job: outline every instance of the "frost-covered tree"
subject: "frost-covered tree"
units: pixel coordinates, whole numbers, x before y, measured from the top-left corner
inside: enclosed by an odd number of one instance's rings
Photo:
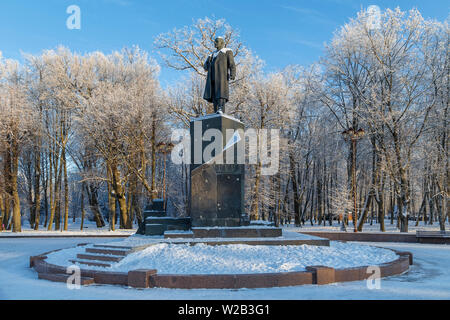
[[[27,78],[27,72],[17,61],[4,59],[0,57],[0,144],[1,156],[3,160],[3,178],[2,184],[4,188],[3,195],[0,199],[4,201],[2,208],[2,222],[8,229],[10,225],[13,232],[21,232],[21,210],[19,192],[19,160],[22,151],[34,129],[35,124],[34,117],[34,111],[30,104],[28,99],[26,86]],[[10,214],[12,208],[12,216]]]

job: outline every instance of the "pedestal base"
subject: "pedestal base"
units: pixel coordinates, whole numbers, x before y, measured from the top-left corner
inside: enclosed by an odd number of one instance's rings
[[[190,124],[191,128],[191,177],[190,214],[192,227],[211,227],[216,226],[233,227],[247,225],[248,220],[244,210],[244,187],[245,167],[244,163],[238,163],[238,148],[244,141],[243,131],[244,127],[243,123],[238,120],[223,114],[214,114],[192,120]],[[215,129],[215,133],[220,132],[222,140],[220,150],[215,150],[214,159],[222,157],[223,164],[219,164],[215,161],[205,161],[203,154],[208,145],[217,141],[202,140],[205,132],[210,129]],[[225,157],[226,150],[233,149],[233,157],[231,161]],[[201,163],[195,163],[199,156],[195,157],[195,152],[201,152]],[[230,140],[230,131],[235,132],[234,140]]]

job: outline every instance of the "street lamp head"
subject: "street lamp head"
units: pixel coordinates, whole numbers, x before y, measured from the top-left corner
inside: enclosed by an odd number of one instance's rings
[[[168,143],[164,142],[159,142],[156,147],[159,152],[163,154],[166,154],[170,152],[174,148],[174,144],[171,142]]]
[[[347,139],[351,139],[353,137],[354,133],[354,132],[353,128],[349,128],[347,129],[342,132],[343,137],[347,140]]]
[[[171,152],[175,145],[171,142],[169,142],[166,146],[168,152]]]
[[[359,138],[363,136],[364,136],[365,132],[364,129],[361,128],[357,130],[356,134]]]
[[[159,142],[156,146],[156,147],[160,152],[164,150],[166,143],[164,142]]]
[[[350,127],[342,132],[342,136],[343,135],[345,139],[352,139],[352,140],[361,138],[365,133],[364,129],[360,128],[361,129],[356,130],[352,127]]]

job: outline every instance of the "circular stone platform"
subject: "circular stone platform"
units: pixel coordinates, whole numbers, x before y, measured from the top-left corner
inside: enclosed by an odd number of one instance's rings
[[[294,246],[275,246],[236,244],[212,246],[201,243],[192,246],[188,244],[179,244],[161,243],[150,246],[142,250],[128,254],[125,258],[112,262],[110,267],[91,266],[91,269],[96,270],[123,272],[139,269],[157,269],[159,274],[235,274],[258,273],[270,273],[300,271],[306,271],[307,266],[320,265],[338,269],[377,265],[393,261],[398,257],[393,251],[385,249],[363,245],[338,242],[333,242],[328,246],[312,246],[308,245]],[[47,262],[55,265],[68,266],[73,264],[72,260],[79,254],[83,254],[86,248],[93,248],[91,246],[62,250],[48,255]]]
[[[255,288],[312,284],[323,284],[336,282],[362,280],[372,275],[373,271],[369,272],[368,266],[378,266],[382,277],[400,274],[407,271],[412,261],[412,254],[352,243],[331,242],[329,246],[297,245],[276,246],[233,244],[211,246],[204,243],[187,243],[181,244],[162,242],[147,243],[143,246],[130,246],[130,241],[136,245],[136,239],[128,239],[123,241],[92,245],[81,245],[75,248],[64,249],[30,258],[30,264],[39,274],[39,278],[56,281],[65,281],[67,267],[74,264],[80,267],[84,283],[115,284],[142,288],[151,287],[182,288]]]

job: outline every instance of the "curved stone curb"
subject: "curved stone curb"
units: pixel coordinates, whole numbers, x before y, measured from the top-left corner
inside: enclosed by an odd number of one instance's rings
[[[324,238],[328,239],[332,241],[349,241],[372,242],[396,242],[413,243],[417,243],[417,239],[415,234],[389,233],[379,233],[357,232],[358,233],[350,232],[346,232],[314,231],[297,231],[300,233]]]
[[[227,289],[280,287],[313,284],[319,285],[333,283],[366,280],[373,274],[367,272],[369,266],[341,269],[336,269],[324,266],[308,266],[305,271],[273,273],[247,274],[231,274],[201,275],[191,274],[187,275],[159,274],[153,269],[146,269],[132,270],[128,272],[116,272],[80,269],[82,277],[92,278],[94,283],[127,286],[137,288],[148,288],[155,287],[179,289]],[[379,265],[382,278],[405,273],[413,263],[413,255],[409,252],[405,252],[388,249],[395,252],[400,257],[393,261]],[[38,273],[49,274],[66,274],[66,267],[54,265],[46,262],[47,254],[61,250],[57,249],[37,256],[30,256],[30,267],[34,268]]]

